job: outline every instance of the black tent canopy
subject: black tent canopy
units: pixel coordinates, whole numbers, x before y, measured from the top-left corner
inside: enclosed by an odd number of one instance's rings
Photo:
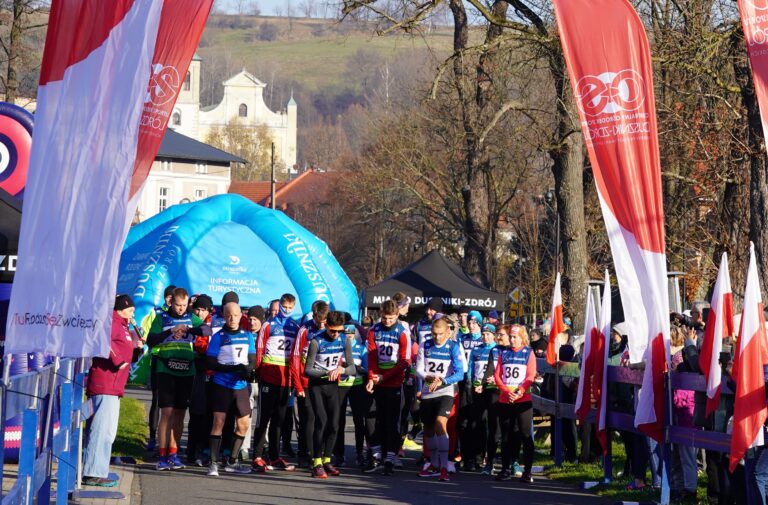
[[[401,291],[411,298],[411,307],[424,305],[433,297],[441,297],[445,305],[455,307],[466,306],[473,309],[504,311],[505,296],[483,287],[463,271],[459,266],[448,260],[438,250],[434,250],[390,277],[375,285],[367,288],[363,294],[365,307],[374,309],[397,292]]]

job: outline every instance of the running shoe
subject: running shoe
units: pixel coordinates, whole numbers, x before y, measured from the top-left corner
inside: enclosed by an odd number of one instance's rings
[[[394,471],[394,463],[391,461],[385,461],[383,467],[384,465],[383,475],[393,475]]]
[[[525,483],[533,483],[534,480],[530,473],[524,472],[526,473],[523,473],[520,479],[520,482]]]
[[[431,462],[428,460],[424,460],[424,462],[420,465],[422,466],[422,470],[426,470],[432,466]]]
[[[495,476],[495,480],[498,481],[509,480],[513,477],[512,476],[508,469],[503,469]]]
[[[194,465],[198,467],[205,467],[206,465],[206,458],[202,455],[200,455],[195,458]]]
[[[166,470],[170,470],[172,469],[172,465],[171,463],[166,456],[161,456],[158,460],[156,464],[156,470],[161,471]]]
[[[437,477],[440,475],[440,471],[434,467],[431,464],[426,468],[417,473],[417,476],[423,478]]]
[[[282,458],[279,458],[275,460],[271,460],[269,466],[268,464],[270,470],[273,469],[281,470],[291,472],[295,471],[296,465],[289,463]]]
[[[251,469],[246,465],[240,463],[236,461],[234,462],[230,462],[228,461],[224,468],[225,472],[230,473],[247,474],[251,473]]]
[[[330,463],[325,463],[324,465],[323,463],[323,468],[327,475],[332,476],[339,476],[341,472],[333,465]]]
[[[119,484],[117,480],[112,480],[108,478],[90,477],[83,477],[82,484],[87,486],[108,487],[115,487]]]
[[[395,456],[393,463],[394,467],[400,469],[404,466],[402,461],[399,456]]]
[[[404,450],[415,451],[422,451],[422,446],[413,440],[408,437],[407,436],[405,440],[403,443],[403,448]]]
[[[156,439],[154,437],[150,438],[149,437],[146,447],[146,451],[147,451],[151,452],[156,450],[157,448],[157,443]]]
[[[174,454],[169,456],[168,459],[169,464],[171,465],[172,469],[181,469],[186,468],[186,466],[180,459],[178,455],[179,454],[174,453]]]
[[[334,459],[334,465],[338,467],[344,467],[346,462],[344,457],[343,455],[341,456],[335,456]]]
[[[403,447],[401,447],[398,451],[396,457],[405,457],[405,453]]]
[[[446,482],[450,481],[449,473],[447,469],[448,468],[442,468],[440,472],[439,481]]]
[[[452,462],[453,461],[448,461],[447,464],[447,469],[448,473],[452,473],[450,474],[456,473],[456,463]]]
[[[219,476],[219,474],[218,463],[214,462],[211,462],[210,466],[209,464],[207,475],[210,476]]]
[[[493,465],[494,464],[490,463],[485,465],[481,472],[482,475],[491,476],[493,472]]]
[[[312,477],[315,478],[322,479],[326,479],[329,477],[328,476],[323,466],[324,465],[317,465],[313,467],[312,472]]]
[[[375,459],[371,459],[367,462],[367,466],[363,469],[363,473],[374,473],[383,470],[383,466]]]
[[[512,466],[512,472],[515,477],[521,477],[523,474],[523,468],[516,462],[514,462]]]
[[[259,473],[266,473],[271,469],[261,457],[257,457],[252,460],[252,465],[254,472]]]

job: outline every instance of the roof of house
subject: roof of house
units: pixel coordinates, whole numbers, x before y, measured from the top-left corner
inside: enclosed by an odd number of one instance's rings
[[[331,187],[338,177],[339,172],[319,172],[312,170],[308,170],[288,182],[277,182],[275,196],[277,207],[281,208],[285,206],[310,203],[324,203],[329,201]],[[264,206],[269,206],[271,202],[271,185],[269,181],[246,182],[237,182],[233,181],[230,186],[229,193],[236,193]]]
[[[246,163],[246,160],[181,134],[169,128],[168,128],[164,136],[157,154],[156,158],[171,158],[197,160],[201,161],[229,163],[229,162]]]
[[[264,206],[268,206],[271,196],[271,181],[232,181],[228,192],[241,195],[256,203]],[[286,182],[276,182],[276,193],[288,183]]]

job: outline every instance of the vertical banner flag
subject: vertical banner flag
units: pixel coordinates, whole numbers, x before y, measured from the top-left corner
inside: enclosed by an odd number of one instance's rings
[[[607,402],[608,390],[607,386],[608,366],[611,331],[611,319],[612,311],[610,278],[607,269],[605,273],[603,297],[599,321],[600,335],[599,345],[595,353],[596,358],[595,363],[594,384],[600,385],[597,395],[597,423],[596,435],[603,449],[603,456],[607,455],[608,448],[607,423]]]
[[[588,292],[587,296],[586,309],[584,328],[584,339],[580,377],[575,405],[576,414],[579,420],[583,423],[591,408],[592,395],[594,388],[595,356],[596,348],[599,344],[598,339],[599,332],[597,319],[593,302],[593,298]]]
[[[749,58],[752,70],[755,91],[759,106],[764,135],[768,134],[768,0],[738,0],[740,15]]]
[[[763,425],[768,415],[765,399],[764,365],[768,362],[768,349],[762,300],[753,244],[750,242],[750,257],[744,297],[740,328],[733,366],[733,377],[736,384],[729,468],[732,473],[749,447],[764,445]]]
[[[734,334],[732,299],[732,292],[728,266],[727,253],[723,253],[711,300],[711,308],[706,323],[705,333],[700,353],[699,363],[706,382],[706,394],[707,398],[706,411],[707,416],[716,410],[719,405],[722,376],[722,371],[719,361],[723,339]]]
[[[664,373],[667,369],[669,340],[669,312],[660,165],[650,50],[641,20],[627,0],[553,0],[568,71],[594,175],[613,258],[629,333],[630,358],[632,362],[645,361],[646,365],[634,426],[659,441],[663,438],[664,411]]]
[[[550,366],[555,366],[558,360],[559,346],[558,339],[558,335],[566,330],[563,320],[563,309],[560,282],[560,274],[558,271],[553,294],[552,305],[550,317],[550,324],[551,324],[546,356],[546,360]]]
[[[107,356],[110,346],[111,313],[116,292],[117,269],[122,247],[137,201],[132,198],[146,177],[168,123],[168,119],[211,8],[212,0],[114,0],[107,5],[87,0],[54,0],[51,7],[38,93],[38,103],[22,221],[18,263],[9,310],[5,353],[40,351],[66,357]]]

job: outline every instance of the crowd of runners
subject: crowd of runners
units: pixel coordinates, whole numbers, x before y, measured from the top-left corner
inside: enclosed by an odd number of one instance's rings
[[[171,286],[166,289],[165,305],[157,309],[142,323],[152,358],[150,381],[152,394],[149,449],[157,452],[157,471],[186,467],[178,454],[186,413],[190,414],[187,429],[186,465],[208,466],[208,476],[218,476],[220,471],[235,473],[295,471],[297,466],[309,469],[314,479],[340,475],[339,467],[359,467],[362,472],[389,475],[400,467],[404,449],[422,451],[423,457],[417,469],[419,477],[448,481],[458,466],[502,480],[516,478],[529,483],[534,455],[531,389],[536,379],[536,361],[524,325],[504,325],[473,310],[444,311],[441,298],[432,298],[425,307],[423,317],[413,325],[406,322],[410,301],[402,292],[381,304],[376,322],[367,317],[355,322],[349,314],[332,310],[325,301],[315,301],[310,314],[294,314],[295,297],[287,293],[263,306],[241,308],[236,292],[226,293],[217,308],[208,294],[190,296],[185,289]],[[354,425],[356,462],[345,462],[344,434],[348,405]],[[494,471],[497,449],[501,452],[501,468]],[[290,446],[294,430],[298,451]]]

